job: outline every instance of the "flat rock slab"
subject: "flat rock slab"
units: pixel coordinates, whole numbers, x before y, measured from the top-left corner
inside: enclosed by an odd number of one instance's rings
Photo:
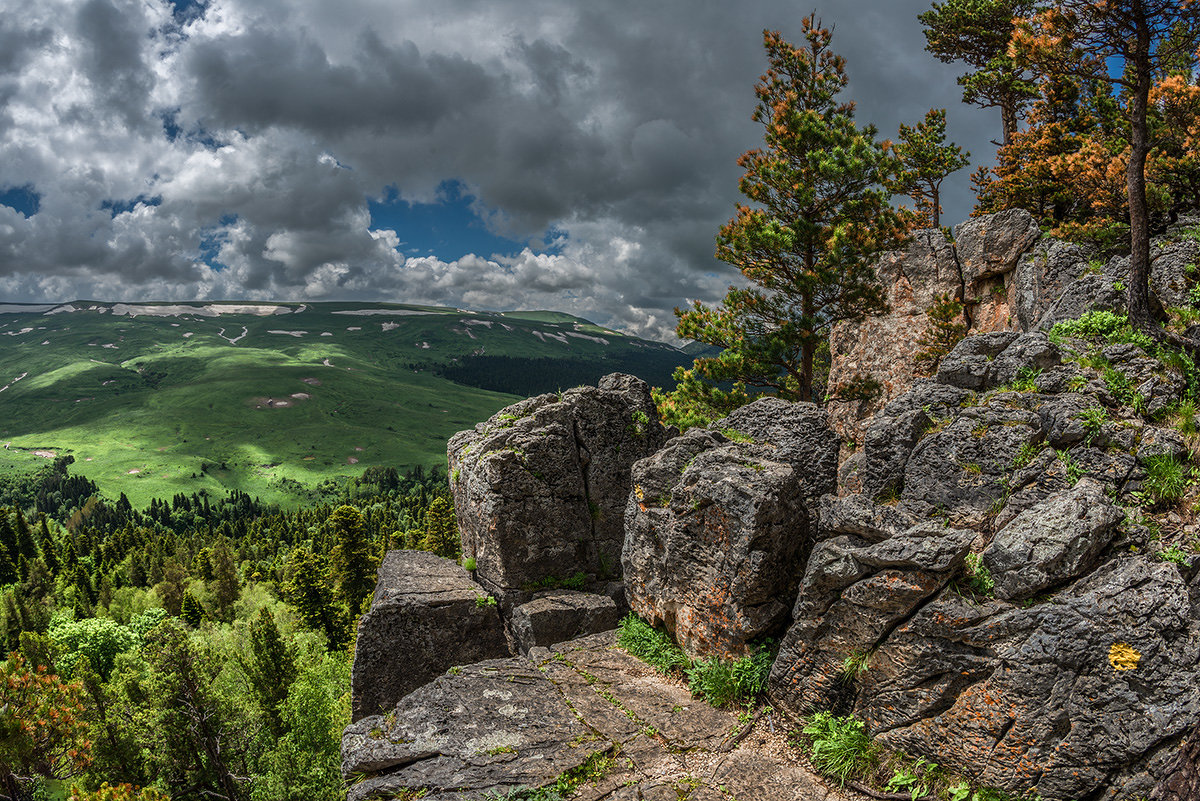
[[[522,653],[527,655],[532,647],[552,645],[585,636],[616,629],[623,611],[612,597],[569,590],[557,590],[543,593],[531,601],[514,608],[510,623],[513,634]]]
[[[351,679],[352,713],[354,720],[392,708],[402,697],[437,677],[450,666],[510,655],[498,610],[481,587],[472,581],[466,571],[453,562],[422,551],[388,551],[378,572],[378,581],[370,610],[360,622]]]
[[[354,723],[342,734],[343,772],[350,783],[347,801],[418,796],[429,801],[478,801],[505,796],[518,788],[552,787],[561,775],[591,764],[590,780],[575,787],[574,801],[730,801],[843,801],[845,797],[795,763],[795,754],[782,751],[783,722],[774,736],[761,724],[735,747],[732,741],[744,726],[732,712],[711,707],[692,696],[680,682],[667,679],[615,646],[616,632],[608,632],[533,651],[537,662],[520,659],[493,660],[456,668],[404,698],[393,711]],[[762,741],[775,737],[777,749],[764,749]]]

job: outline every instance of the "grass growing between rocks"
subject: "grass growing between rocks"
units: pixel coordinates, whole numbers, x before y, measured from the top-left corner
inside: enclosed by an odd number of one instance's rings
[[[491,793],[485,797],[490,801],[563,801],[573,796],[579,786],[598,781],[608,774],[612,768],[614,755],[611,751],[595,753],[580,765],[561,774],[555,779],[554,783],[541,788],[516,788],[504,794]]]
[[[666,633],[658,630],[631,613],[620,623],[618,645],[663,674],[685,677],[691,693],[715,707],[726,707],[738,704],[752,703],[765,689],[774,654],[767,645],[763,645],[750,655],[736,660],[706,659],[691,660]]]
[[[996,789],[973,786],[969,781],[921,757],[913,757],[902,752],[888,750],[872,742],[864,723],[851,716],[839,717],[828,711],[820,711],[811,716],[802,730],[791,735],[792,744],[806,753],[812,768],[838,784],[877,798],[894,798],[898,795],[917,801],[1033,801],[1037,796],[1014,796]]]

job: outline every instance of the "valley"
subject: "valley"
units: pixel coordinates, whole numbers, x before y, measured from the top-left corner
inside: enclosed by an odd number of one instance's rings
[[[105,303],[86,301],[61,304],[2,304],[0,314],[0,470],[27,472],[59,456],[73,456],[72,472],[90,478],[112,499],[124,493],[136,507],[180,492],[222,495],[235,488],[273,504],[293,505],[311,500],[320,482],[355,476],[371,465],[405,469],[443,463],[447,438],[521,397],[590,382],[611,371],[631,372],[655,384],[665,383],[676,365],[690,363],[690,357],[671,346],[630,337],[556,311],[492,313],[388,303]]]

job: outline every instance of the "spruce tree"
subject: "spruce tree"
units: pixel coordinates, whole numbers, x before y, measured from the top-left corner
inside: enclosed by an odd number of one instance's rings
[[[331,514],[325,523],[333,535],[334,545],[332,552],[331,566],[337,597],[352,615],[364,598],[373,591],[375,584],[375,566],[371,558],[369,538],[363,517],[359,510],[349,505],[341,505]]]
[[[710,308],[698,302],[685,312],[677,309],[679,337],[722,347],[720,356],[697,359],[688,373],[713,383],[736,381],[770,390],[789,400],[813,400],[814,357],[833,323],[885,310],[882,290],[876,282],[873,261],[880,252],[898,247],[907,232],[908,219],[889,204],[889,194],[882,186],[896,164],[875,137],[876,129],[855,125],[853,104],[838,100],[847,83],[843,58],[830,51],[831,34],[813,14],[803,20],[804,45],[796,48],[775,32],[763,32],[769,67],[755,88],[759,103],[752,117],[764,127],[765,148],[747,151],[738,161],[745,170],[739,188],[752,205],[738,205],[736,216],[719,230],[717,256],[739,269],[750,285],[731,288],[720,307]]]
[[[294,653],[284,642],[269,609],[261,608],[250,629],[250,657],[243,660],[243,667],[265,715],[273,737],[280,737],[286,732],[282,720],[282,707],[297,673]]]

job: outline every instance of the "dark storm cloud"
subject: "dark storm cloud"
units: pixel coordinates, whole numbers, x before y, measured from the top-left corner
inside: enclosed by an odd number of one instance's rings
[[[494,307],[558,307],[643,333],[665,336],[673,326],[672,307],[696,298],[715,301],[737,274],[713,258],[715,233],[739,201],[737,156],[762,141],[752,119],[754,82],[765,67],[761,29],[777,28],[795,42],[804,11],[782,0],[742,4],[690,1],[578,3],[555,0],[407,2],[288,0],[214,0],[185,14],[162,0],[39,3],[18,28],[0,16],[0,100],[10,123],[0,127],[4,186],[32,186],[42,206],[29,220],[0,206],[0,295],[11,300],[61,300],[73,297],[362,297]],[[960,105],[954,69],[927,56],[916,16],[927,2],[842,0],[819,9],[847,63],[860,123],[874,122],[885,138],[932,107],[948,107],[951,136],[987,162],[998,118]],[[405,258],[395,232],[372,229],[367,203],[394,188],[405,201],[433,202],[445,181],[458,181],[474,198],[474,209],[495,233],[538,246],[546,236],[559,238],[553,251]],[[961,219],[970,207],[966,169],[948,182],[947,220]],[[159,205],[132,204],[136,197],[162,198]]]

